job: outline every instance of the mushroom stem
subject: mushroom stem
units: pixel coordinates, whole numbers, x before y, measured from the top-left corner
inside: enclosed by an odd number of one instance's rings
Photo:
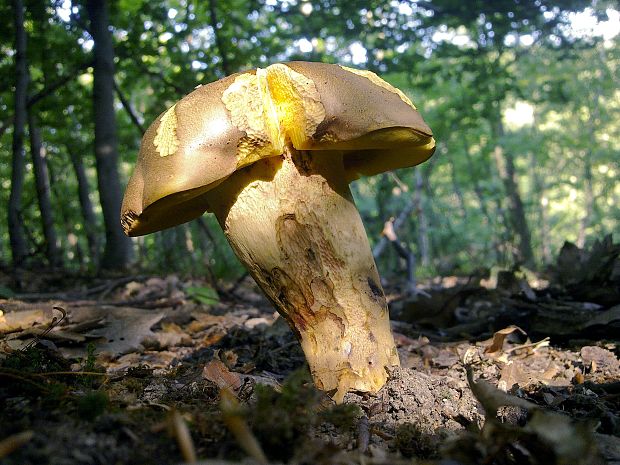
[[[315,384],[322,390],[335,391],[334,398],[339,402],[348,390],[376,392],[387,382],[387,367],[400,364],[391,331],[386,301],[364,227],[348,187],[341,153],[334,151],[308,153],[286,147],[283,156],[263,159],[237,172],[206,195],[209,207],[216,215],[233,249],[262,289],[295,331],[305,353]]]

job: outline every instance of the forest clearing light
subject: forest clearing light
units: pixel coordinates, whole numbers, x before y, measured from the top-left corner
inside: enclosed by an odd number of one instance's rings
[[[352,62],[355,64],[361,64],[366,63],[367,59],[367,51],[365,47],[359,42],[354,42],[349,46],[349,50],[351,54],[352,58]]]
[[[306,2],[301,4],[300,10],[303,15],[308,16],[312,13],[313,9],[313,7],[311,3]]]
[[[507,125],[514,129],[520,129],[526,126],[532,125],[534,121],[534,107],[530,103],[523,101],[516,101],[514,107],[505,109],[504,118]]]
[[[302,53],[308,53],[312,52],[313,48],[312,42],[305,38],[303,38],[297,41],[296,40],[296,45]]]
[[[584,11],[576,13],[569,13],[568,16],[571,26],[567,33],[572,37],[578,38],[593,37],[601,37],[606,41],[611,40],[620,33],[620,12],[614,9],[609,8],[605,11],[609,19],[606,21],[599,21],[592,8],[586,8]]]

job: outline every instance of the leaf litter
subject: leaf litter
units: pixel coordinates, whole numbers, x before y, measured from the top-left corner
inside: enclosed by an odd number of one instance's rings
[[[103,463],[244,463],[381,464],[416,463],[449,465],[490,464],[584,464],[620,463],[620,366],[617,341],[620,324],[620,247],[607,237],[585,250],[566,244],[555,267],[535,286],[529,273],[517,269],[430,281],[413,297],[391,291],[393,326],[402,366],[391,370],[389,382],[378,395],[349,393],[340,407],[312,386],[301,350],[291,331],[248,279],[236,284],[232,292],[217,292],[201,280],[183,280],[176,276],[121,278],[44,293],[44,278],[38,275],[36,288],[0,301],[0,462],[4,464],[55,463],[62,464]]]

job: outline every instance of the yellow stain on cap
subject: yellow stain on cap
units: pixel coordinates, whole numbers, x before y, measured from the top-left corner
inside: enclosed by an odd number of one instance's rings
[[[325,110],[319,93],[313,81],[302,74],[295,71],[283,64],[273,64],[266,69],[270,96],[276,107],[279,122],[283,132],[291,141],[294,147],[299,147],[315,133],[317,127],[325,118]]]
[[[411,100],[399,89],[393,86],[387,82],[371,71],[352,68],[341,65],[339,66],[345,70],[361,76],[365,77],[375,84],[392,92],[397,94],[401,99],[401,100],[414,109],[417,110],[417,109]]]
[[[299,147],[312,136],[325,117],[325,110],[321,102],[319,93],[313,81],[283,64],[275,64],[263,69],[257,69],[255,74],[247,73],[237,76],[232,84],[223,92],[222,100],[230,114],[231,122],[246,134],[238,145],[238,154],[237,167],[245,166],[261,158],[282,154],[287,138],[294,146]]]
[[[278,154],[284,145],[279,139],[279,127],[275,111],[270,107],[266,80],[257,70],[257,74],[245,73],[237,76],[232,84],[223,92],[222,101],[230,114],[231,121],[235,126],[246,134],[238,143],[237,162],[237,168],[250,164],[261,158]]]
[[[177,124],[177,118],[175,110],[176,104],[174,104],[162,116],[153,141],[157,151],[161,157],[165,157],[174,153],[175,153],[179,146],[179,141],[176,134]]]

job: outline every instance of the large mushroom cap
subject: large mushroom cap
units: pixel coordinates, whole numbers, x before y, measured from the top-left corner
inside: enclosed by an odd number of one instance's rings
[[[398,168],[413,166],[432,156],[435,146],[431,131],[408,97],[373,73],[336,65],[307,62],[290,62],[237,74],[198,88],[159,116],[144,135],[135,170],[129,182],[122,205],[121,220],[125,232],[132,236],[142,235],[180,224],[200,216],[208,208],[203,195],[240,168],[263,158],[280,155],[285,145],[290,143],[297,150],[332,150],[344,153],[345,168],[349,180]]]

